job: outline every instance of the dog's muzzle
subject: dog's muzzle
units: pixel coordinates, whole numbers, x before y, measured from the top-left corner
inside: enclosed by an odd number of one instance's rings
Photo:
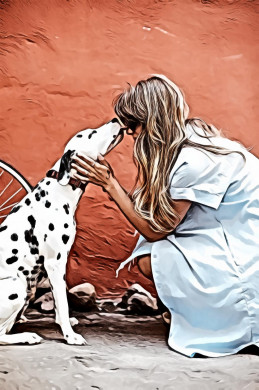
[[[106,152],[105,155],[111,151],[113,149],[123,140],[124,136],[124,130],[126,129],[122,128],[119,131],[119,132],[116,138],[112,140],[112,141],[108,147]]]

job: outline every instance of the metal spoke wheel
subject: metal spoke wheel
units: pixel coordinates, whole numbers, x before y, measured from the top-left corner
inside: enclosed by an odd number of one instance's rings
[[[20,202],[20,201],[26,194],[32,190],[32,187],[28,181],[14,168],[12,166],[1,160],[0,161],[0,225],[10,212],[13,206]]]

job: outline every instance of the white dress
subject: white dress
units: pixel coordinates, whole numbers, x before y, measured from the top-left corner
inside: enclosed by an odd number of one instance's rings
[[[238,143],[222,137],[213,137],[211,141],[214,145],[241,151],[246,156],[246,162],[237,152],[226,155],[218,155],[190,147],[183,148],[179,155],[170,175],[170,192],[173,199],[185,199],[193,202],[184,219],[167,238],[148,243],[141,235],[131,256],[120,265],[119,270],[139,255],[151,254],[151,262],[154,280],[159,297],[171,312],[171,323],[168,343],[171,348],[191,358],[197,353],[213,357],[232,354],[249,345],[259,343],[259,160]],[[189,138],[193,141],[209,145],[209,140],[197,136],[189,126]]]

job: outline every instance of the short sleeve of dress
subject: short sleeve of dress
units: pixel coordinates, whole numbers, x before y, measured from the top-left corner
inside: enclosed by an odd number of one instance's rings
[[[170,189],[170,193],[173,199],[181,199],[188,200],[217,209],[219,206],[223,197],[226,192],[231,180],[231,171],[228,156],[230,155],[216,155],[212,153],[189,147],[182,150],[171,173]]]

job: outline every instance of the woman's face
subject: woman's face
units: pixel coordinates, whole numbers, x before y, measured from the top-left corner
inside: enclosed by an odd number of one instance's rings
[[[121,125],[126,131],[127,128],[127,134],[132,135],[132,136],[134,140],[134,142],[140,133],[142,129],[142,127],[143,126],[139,125],[133,130],[127,127],[123,127],[125,126],[119,118],[117,117],[118,120]]]

